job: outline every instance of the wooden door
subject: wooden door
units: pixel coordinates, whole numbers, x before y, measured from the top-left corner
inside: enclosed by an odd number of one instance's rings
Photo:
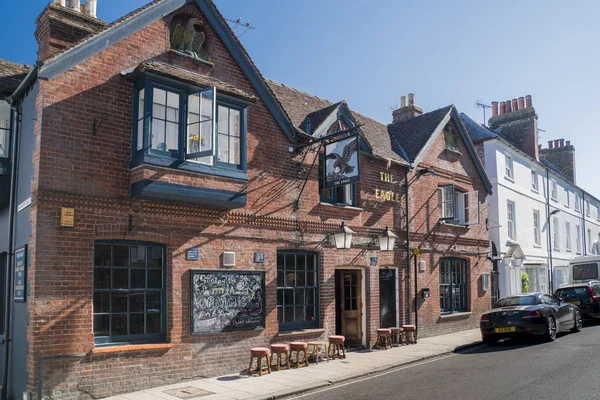
[[[340,303],[342,335],[346,336],[346,344],[358,346],[362,344],[362,304],[361,281],[361,275],[360,270],[342,270],[340,273]]]

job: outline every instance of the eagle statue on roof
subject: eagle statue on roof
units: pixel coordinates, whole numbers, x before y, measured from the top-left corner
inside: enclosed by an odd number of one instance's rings
[[[198,59],[206,59],[203,47],[205,40],[205,33],[198,29],[202,24],[202,22],[196,18],[190,18],[185,25],[177,23],[174,28],[171,37],[171,48],[175,50],[192,56]]]
[[[344,147],[341,155],[337,153],[333,152],[326,155],[325,159],[331,159],[335,160],[333,167],[334,173],[338,175],[343,175],[350,174],[355,170],[355,166],[350,165],[351,158],[357,150],[358,142],[357,140],[352,140]]]

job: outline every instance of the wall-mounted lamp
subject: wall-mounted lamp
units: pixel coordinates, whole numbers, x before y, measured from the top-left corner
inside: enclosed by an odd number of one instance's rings
[[[397,236],[397,235],[392,232],[389,228],[390,227],[386,227],[385,231],[383,233],[379,238],[379,246],[381,251],[392,251],[394,247]]]
[[[416,172],[418,176],[429,175],[427,174],[436,175],[436,172],[431,168],[422,168],[424,169],[420,169]]]
[[[334,232],[334,236],[335,244],[337,249],[350,249],[352,244],[352,240],[354,232],[342,222],[341,226]]]

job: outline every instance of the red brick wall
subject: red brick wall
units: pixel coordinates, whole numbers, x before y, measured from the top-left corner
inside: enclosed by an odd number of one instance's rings
[[[34,163],[31,253],[31,282],[28,368],[31,392],[38,390],[40,357],[82,355],[78,358],[44,363],[44,393],[55,398],[100,397],[203,376],[211,376],[242,370],[247,364],[248,348],[272,342],[323,338],[335,332],[335,269],[346,266],[363,268],[365,277],[366,342],[373,345],[379,322],[378,267],[369,266],[370,256],[379,256],[379,266],[399,266],[401,321],[404,320],[405,249],[381,253],[373,240],[387,225],[402,237],[404,226],[403,168],[362,155],[358,208],[340,208],[319,204],[316,164],[295,208],[304,179],[301,172],[310,170],[314,155],[289,155],[289,141],[260,100],[248,108],[248,183],[155,167],[130,169],[133,85],[119,73],[149,58],[157,58],[216,77],[258,97],[259,96],[200,12],[191,4],[176,13],[192,14],[204,22],[207,52],[215,65],[211,69],[207,65],[169,52],[169,16],[152,24],[51,80],[40,82]],[[167,335],[173,349],[93,354],[93,241],[104,239],[141,240],[167,245]],[[444,161],[437,142],[423,163],[439,170],[440,177],[422,177],[411,187],[411,227],[417,235],[410,245],[422,247],[423,257],[428,257],[428,272],[419,277],[422,286],[432,288],[432,298],[420,306],[423,336],[472,326],[488,296],[472,293],[469,298],[474,314],[468,321],[441,322],[436,304],[436,259],[443,254],[455,254],[449,243],[456,244],[458,250],[487,252],[487,234],[483,225],[473,228],[440,228],[436,222],[437,196],[432,196],[441,180],[479,188],[481,201],[485,203],[485,193],[462,144],[459,161]],[[189,269],[194,268],[219,269],[222,251],[236,251],[236,268],[266,270],[267,319],[265,331],[190,336],[189,328]],[[320,264],[320,330],[293,336],[279,336],[276,307],[276,251],[289,248],[318,251]],[[190,206],[131,200],[129,184],[141,177],[227,190],[247,190],[247,206],[229,213]],[[342,219],[357,232],[352,250],[334,250],[324,238],[339,226]],[[472,282],[477,280],[486,263],[485,256],[468,255]],[[75,228],[60,228],[60,207],[75,207]],[[401,203],[376,199],[375,189],[399,193]],[[200,247],[200,262],[185,261],[184,250],[190,247]],[[253,252],[265,251],[266,264],[254,264]],[[427,250],[428,234],[442,241],[433,251]],[[381,172],[393,174],[395,182],[381,182]],[[101,121],[93,134],[94,119]],[[482,207],[481,221],[488,212]]]

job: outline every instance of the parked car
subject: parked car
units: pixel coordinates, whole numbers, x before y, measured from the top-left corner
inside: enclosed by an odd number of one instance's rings
[[[556,338],[556,333],[564,331],[579,332],[582,328],[581,312],[578,307],[572,304],[561,302],[553,296],[543,293],[532,293],[501,298],[491,310],[481,315],[480,326],[483,341],[487,344],[492,344],[503,338],[527,335],[540,336],[551,342]]]
[[[555,297],[565,302],[578,306],[580,310],[583,319],[600,319],[600,281],[590,281],[586,282],[562,285],[555,292]]]

